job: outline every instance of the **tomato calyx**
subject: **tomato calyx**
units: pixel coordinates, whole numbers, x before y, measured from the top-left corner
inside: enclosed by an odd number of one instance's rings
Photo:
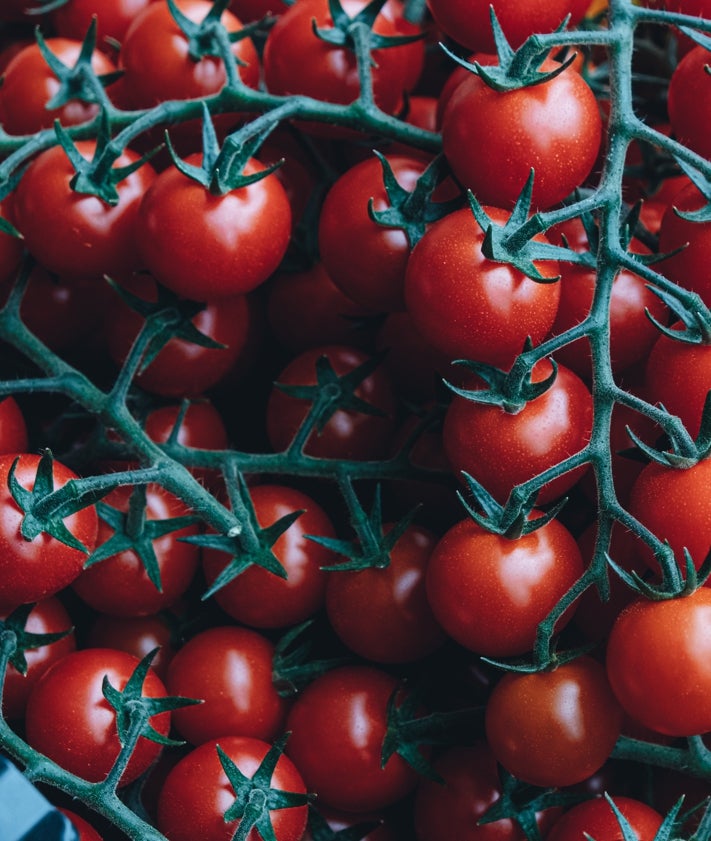
[[[361,33],[361,39],[366,34],[368,49],[381,49],[400,46],[420,40],[424,37],[424,33],[398,36],[386,36],[372,31],[375,20],[385,4],[386,0],[372,0],[360,11],[352,17],[347,14],[339,0],[329,0],[328,7],[334,25],[327,27],[319,27],[313,18],[312,23],[312,29],[315,36],[321,40],[334,46],[358,51],[356,30]]]
[[[308,825],[309,837],[314,841],[360,841],[364,839],[381,825],[383,821],[364,821],[350,825],[342,830],[332,829],[325,818],[311,805],[309,809]]]
[[[245,63],[231,52],[230,45],[235,42],[249,36],[250,32],[243,30],[229,33],[221,22],[221,17],[229,5],[230,0],[216,0],[200,23],[193,21],[180,11],[174,0],[166,0],[171,15],[186,38],[188,45],[188,54],[191,60],[197,63],[203,58],[210,56],[224,57],[228,55],[228,62],[235,62],[241,66]]]
[[[352,658],[343,656],[318,658],[312,656],[315,643],[322,637],[316,627],[316,620],[309,619],[285,632],[276,643],[272,663],[272,681],[277,692],[282,697],[292,697],[319,676],[331,670],[352,663]]]
[[[691,595],[700,587],[704,585],[711,575],[711,551],[698,568],[687,547],[683,548],[684,568],[683,575],[675,559],[673,550],[667,540],[663,547],[655,552],[655,558],[662,572],[662,583],[657,586],[646,581],[635,571],[629,572],[619,565],[606,555],[608,564],[630,589],[652,602],[686,597]]]
[[[683,426],[679,429],[676,424],[666,431],[671,445],[669,450],[660,450],[646,443],[627,425],[626,430],[633,443],[649,460],[665,466],[680,469],[688,469],[711,455],[711,390],[704,401],[699,432],[695,439],[691,437]]]
[[[54,633],[33,633],[25,630],[28,618],[37,603],[29,603],[18,606],[9,616],[0,620],[0,636],[12,639],[12,650],[7,661],[22,675],[27,674],[28,664],[25,655],[26,651],[49,645],[67,636],[73,632],[73,627]]]

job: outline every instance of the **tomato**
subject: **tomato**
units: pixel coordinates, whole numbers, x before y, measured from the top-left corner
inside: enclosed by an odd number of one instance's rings
[[[487,739],[496,758],[508,771],[521,780],[542,787],[571,785],[582,781],[597,771],[609,757],[620,733],[622,718],[622,711],[607,681],[604,668],[596,661],[586,655],[549,671],[534,673],[507,673],[495,687],[488,701],[485,722]]]
[[[22,241],[19,237],[11,235],[0,229],[0,285],[11,283],[15,280],[22,259],[23,251]],[[6,221],[12,221],[12,204],[11,197],[7,197],[0,202],[0,218]]]
[[[418,786],[415,798],[415,829],[417,841],[439,841],[445,837],[462,841],[522,841],[526,837],[514,821],[508,818],[484,824],[477,821],[501,798],[502,787],[496,762],[488,746],[484,742],[469,746],[458,746],[447,749],[432,765],[445,783],[424,778]],[[539,828],[543,833],[560,814],[560,808],[552,808],[536,815]]]
[[[592,398],[585,384],[573,373],[561,365],[554,383],[544,394],[531,401],[517,414],[509,414],[497,406],[476,403],[456,395],[446,413],[443,431],[445,452],[454,470],[467,472],[483,485],[499,502],[504,503],[514,485],[524,482],[585,447],[590,439],[593,414]],[[538,503],[548,502],[560,496],[574,485],[584,471],[584,467],[564,474],[543,486],[537,498]],[[550,375],[550,361],[543,360],[534,367],[531,380],[537,382]]]
[[[271,549],[288,574],[285,580],[257,565],[252,565],[215,594],[216,601],[224,611],[241,623],[258,628],[279,628],[300,623],[312,616],[323,606],[328,576],[320,568],[334,563],[333,552],[305,538],[306,534],[333,538],[336,534],[332,523],[321,507],[306,494],[285,486],[266,484],[249,489],[257,520],[262,527],[268,527],[282,518],[300,510],[304,512],[278,539]],[[212,584],[231,559],[222,552],[208,548],[203,550],[203,567],[208,585]]]
[[[343,666],[321,675],[305,688],[297,698],[287,718],[287,729],[292,733],[286,751],[301,772],[308,788],[316,793],[321,804],[346,811],[361,812],[384,808],[403,798],[416,786],[418,775],[397,753],[390,757],[381,769],[381,753],[386,730],[387,700],[402,687],[397,679],[378,669],[366,666]]]
[[[57,108],[48,109],[46,105],[60,89],[60,83],[41,53],[39,46],[35,43],[27,46],[10,61],[5,71],[0,89],[0,122],[7,133],[13,135],[33,134],[43,129],[52,128],[55,120],[66,126],[78,125],[89,121],[98,113],[99,108],[97,104],[74,99]],[[74,67],[79,57],[82,46],[81,40],[62,38],[47,38],[46,43],[50,51],[67,67]],[[114,73],[116,68],[112,61],[98,50],[92,54],[91,66],[97,76]]]
[[[58,145],[45,151],[35,158],[24,175],[14,195],[14,214],[17,226],[23,235],[27,249],[47,269],[55,274],[99,278],[106,273],[115,276],[134,267],[137,259],[134,236],[139,204],[146,190],[156,175],[149,163],[143,165],[116,185],[119,197],[118,203],[110,207],[96,196],[78,193],[71,189],[70,182],[75,172],[64,150]],[[139,160],[139,155],[126,149],[114,162],[114,168],[127,166]],[[95,141],[78,141],[76,145],[80,154],[90,161],[95,149]]]
[[[527,336],[538,345],[550,331],[559,305],[560,290],[558,283],[538,283],[526,277],[512,266],[488,260],[482,252],[485,235],[469,208],[449,214],[433,224],[414,248],[407,265],[405,288],[406,304],[415,326],[429,343],[453,359],[473,359],[508,369],[522,349]],[[502,224],[509,218],[506,211],[489,207],[485,211],[495,224]],[[547,262],[537,268],[542,275],[552,278],[559,274],[557,263]]]
[[[110,615],[133,617],[154,614],[173,605],[188,588],[199,565],[199,548],[180,539],[198,534],[199,526],[195,524],[165,534],[152,541],[149,534],[144,537],[151,544],[161,584],[160,590],[152,582],[141,558],[133,549],[124,549],[88,567],[73,583],[73,588],[83,601],[99,611]],[[186,516],[190,513],[184,503],[158,485],[148,485],[146,489],[145,517],[149,529],[151,522]],[[132,488],[120,485],[101,501],[116,511],[111,517],[122,517],[128,513]],[[131,526],[125,521],[116,529],[102,518],[99,524],[97,543],[99,549],[119,535],[131,536]]]
[[[235,800],[235,791],[224,770],[216,749],[218,744],[246,778],[252,779],[270,748],[269,744],[258,739],[226,736],[203,744],[181,760],[169,774],[160,794],[158,808],[158,829],[172,841],[232,841],[240,822],[224,820],[224,816]],[[276,841],[300,841],[306,826],[307,808],[306,804],[270,811],[269,815]],[[302,794],[306,792],[300,773],[287,756],[281,755],[270,778],[270,789]],[[264,836],[253,828],[246,837],[248,841],[258,841]],[[245,807],[247,794],[243,794]]]
[[[335,810],[318,808],[318,818],[313,818],[313,810],[310,814],[309,825],[315,822],[313,834],[310,830],[310,826],[308,826],[302,841],[316,841],[323,836],[317,832],[322,820],[334,834],[336,839],[346,830],[356,826],[374,825],[373,830],[360,837],[357,841],[398,841],[400,836],[395,834],[394,822],[376,813],[346,813]]]
[[[229,9],[242,20],[247,23],[261,19],[268,15],[278,16],[288,9],[288,4],[284,3],[283,0],[230,0]]]
[[[394,545],[389,556],[389,564],[383,568],[373,567],[356,571],[334,571],[330,573],[326,593],[326,607],[330,623],[338,636],[349,648],[368,660],[380,663],[400,663],[419,659],[435,651],[444,641],[445,635],[434,617],[425,592],[425,574],[436,540],[435,535],[420,526],[410,525]],[[384,533],[393,528],[393,524],[384,526]]]
[[[52,20],[58,34],[64,37],[82,40],[85,35],[94,16],[97,18],[97,46],[105,50],[107,38],[118,42],[122,42],[129,26],[142,10],[155,0],[69,0],[53,12]]]
[[[618,699],[630,716],[652,730],[672,736],[688,736],[705,733],[711,729],[711,590],[703,586],[687,597],[657,601],[636,600],[621,613],[611,631],[607,649],[607,670],[610,683]]]
[[[26,452],[28,445],[28,433],[23,413],[15,399],[10,396],[0,399],[0,453],[15,453]]]
[[[583,841],[590,836],[597,841],[623,841],[623,836],[619,821],[608,802],[601,797],[578,804],[571,809],[556,822],[545,841]],[[654,841],[657,831],[662,823],[662,816],[652,808],[641,802],[631,798],[614,796],[613,801],[630,825],[638,841]]]
[[[105,676],[116,690],[123,690],[139,661],[134,657],[121,651],[87,648],[67,655],[52,666],[35,685],[28,700],[26,718],[27,741],[33,748],[59,764],[66,770],[91,782],[99,782],[108,774],[119,753],[120,745],[116,728],[116,714],[102,694],[102,683]],[[125,785],[135,779],[152,764],[160,752],[161,745],[141,737],[119,784]],[[142,690],[143,697],[158,698],[166,697],[165,688],[159,678],[149,669]],[[150,726],[166,737],[170,729],[171,713],[163,712],[150,718]]]
[[[258,632],[235,626],[223,626],[202,631],[186,643],[175,655],[168,669],[167,686],[172,695],[202,699],[205,703],[173,711],[174,725],[184,738],[196,745],[223,736],[246,736],[269,740],[281,734],[289,702],[278,695],[272,681],[273,644]]]
[[[72,825],[76,830],[78,834],[78,841],[102,841],[102,837],[98,833],[89,823],[78,815],[66,809],[59,809],[70,821]]]
[[[27,650],[24,655],[27,663],[27,671],[23,676],[10,664],[8,668],[3,686],[2,707],[3,715],[9,719],[21,719],[24,715],[28,697],[34,685],[48,668],[63,657],[75,650],[76,644],[71,618],[60,601],[54,597],[50,597],[37,603],[32,609],[25,624],[25,632],[33,634],[51,634],[69,632],[66,636],[52,643]],[[8,618],[5,611],[2,618]]]
[[[479,654],[491,657],[505,657],[523,654],[533,648],[538,625],[583,573],[583,563],[577,544],[569,531],[556,520],[526,535],[511,539],[487,532],[469,518],[457,524],[442,537],[434,549],[427,571],[427,595],[434,614],[447,632],[459,643]],[[556,626],[559,631],[573,616],[569,609]]]
[[[602,121],[594,94],[579,72],[570,66],[556,76],[537,85],[504,92],[496,91],[474,74],[457,87],[448,104],[443,117],[442,138],[444,153],[457,179],[474,193],[481,203],[501,207],[512,207],[529,177],[531,169],[535,170],[532,198],[533,209],[545,209],[558,203],[584,182],[596,161],[602,137]],[[552,60],[545,60],[541,71],[552,71],[557,65]]]
[[[35,602],[54,594],[68,585],[80,574],[86,557],[85,553],[61,542],[44,531],[31,541],[26,539],[19,533],[24,515],[12,496],[8,486],[8,475],[17,457],[18,459],[14,477],[25,490],[33,490],[40,459],[39,455],[23,453],[19,455],[9,454],[0,457],[0,605],[11,607],[30,602]],[[97,516],[94,506],[88,506],[63,519],[64,525],[89,553],[94,550],[97,536]],[[55,490],[64,486],[68,481],[78,478],[76,473],[54,459],[52,474]]]
[[[708,60],[707,50],[702,46],[694,46],[679,63],[673,73],[668,86],[668,113],[673,132],[677,140],[703,157],[711,157],[711,143],[709,139],[709,123],[706,117],[708,110],[707,106],[711,95],[711,80],[705,70]]]
[[[345,409],[337,409],[327,422],[321,432],[313,431],[307,440],[305,451],[308,455],[321,458],[340,458],[364,460],[382,457],[386,452],[393,432],[395,406],[389,379],[381,365],[355,388],[355,396],[374,407],[379,414],[367,414]],[[324,346],[308,350],[293,359],[277,378],[277,385],[316,385],[316,364],[321,357],[326,358],[336,374],[341,377],[370,361],[370,357],[357,349],[345,346]],[[289,445],[308,412],[310,405],[309,401],[288,395],[276,387],[271,393],[268,401],[266,423],[269,440],[275,451],[283,450]]]
[[[86,642],[87,647],[96,648],[109,648],[127,652],[140,660],[153,650],[159,649],[151,663],[151,668],[162,681],[166,680],[168,666],[176,651],[171,637],[172,628],[165,612],[153,616],[131,617],[117,617],[104,614],[98,615],[87,631]]]
[[[711,485],[711,459],[706,459],[689,468],[679,469],[666,466],[653,462],[646,466],[637,479],[631,490],[629,510],[635,516],[662,541],[668,541],[681,569],[685,569],[684,548],[688,550],[697,568],[701,566],[711,549],[711,498],[707,490]],[[653,558],[650,550],[644,547],[640,553],[641,558],[655,569],[657,565]]]

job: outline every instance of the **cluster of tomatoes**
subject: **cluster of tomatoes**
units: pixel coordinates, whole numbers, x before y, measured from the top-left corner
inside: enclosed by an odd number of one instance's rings
[[[4,664],[0,748],[39,779],[85,841],[131,838],[146,841],[522,841],[711,839],[706,802],[711,774],[711,592],[703,582],[711,546],[711,282],[709,10],[703,0],[592,7],[584,0],[515,3],[428,0],[426,10],[394,0],[367,5],[361,0],[72,0],[49,4],[5,0],[0,97],[0,371],[0,664]]]

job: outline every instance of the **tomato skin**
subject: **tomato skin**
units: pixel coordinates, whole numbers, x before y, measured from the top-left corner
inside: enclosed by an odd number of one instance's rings
[[[97,46],[103,50],[107,38],[122,42],[128,28],[138,14],[150,3],[157,0],[71,0],[52,13],[52,21],[58,34],[64,37],[82,40],[88,29],[93,16],[97,16]]]
[[[326,607],[330,623],[338,636],[355,653],[377,663],[398,663],[417,660],[435,651],[444,641],[445,635],[434,617],[425,592],[425,577],[427,566],[436,541],[435,535],[420,526],[410,525],[395,544],[390,554],[390,564],[384,568],[372,568],[356,571],[333,571],[329,575],[326,597]]]
[[[102,695],[102,682],[105,675],[116,689],[122,690],[138,663],[138,659],[126,653],[109,649],[85,649],[69,654],[57,662],[42,676],[33,689],[28,700],[26,716],[27,741],[34,748],[59,764],[66,770],[92,782],[98,782],[106,776],[119,753],[120,747],[116,730],[116,713]],[[148,768],[160,753],[161,746],[141,737],[119,784],[125,785],[135,779]],[[143,688],[143,696],[156,698],[165,697],[165,686],[149,668]],[[171,713],[164,712],[150,718],[151,726],[164,736],[170,731]]]
[[[484,234],[469,208],[449,214],[432,225],[412,251],[407,267],[405,285],[406,304],[415,326],[429,343],[453,359],[473,359],[508,369],[522,349],[526,338],[530,336],[535,346],[542,341],[552,326],[559,304],[560,291],[557,283],[538,283],[526,277],[513,267],[486,259],[482,252]],[[503,224],[510,216],[506,211],[488,206],[485,210],[495,224]],[[547,262],[537,267],[543,276],[554,277],[559,274],[557,264]]]
[[[545,209],[560,202],[587,178],[597,158],[602,134],[602,122],[594,94],[579,72],[569,67],[558,75],[538,85],[504,92],[495,91],[473,74],[456,88],[444,113],[442,127],[443,151],[457,179],[474,193],[481,203],[501,207],[513,207],[533,168],[535,172],[532,199],[533,209]],[[556,67],[556,62],[547,59],[540,69],[550,71]]]
[[[27,428],[22,411],[17,402],[11,395],[0,400],[0,454],[25,452],[28,447],[28,435]]]
[[[583,563],[577,544],[567,529],[555,520],[529,534],[513,540],[487,532],[472,520],[466,519],[457,524],[441,538],[434,550],[427,571],[427,595],[434,614],[447,632],[458,642],[473,651],[489,657],[505,657],[523,654],[533,648],[537,627],[559,600],[583,573]],[[573,617],[569,609],[558,624],[558,631]]]
[[[0,90],[0,122],[7,133],[13,135],[33,134],[53,126],[56,119],[64,126],[78,125],[90,121],[98,112],[98,104],[72,100],[59,108],[47,109],[45,104],[59,91],[60,83],[45,60],[37,44],[33,43],[21,50],[8,64],[3,77],[3,84]],[[81,40],[64,38],[49,38],[45,40],[50,51],[65,65],[71,67],[77,62],[82,46]],[[92,69],[99,76],[114,72],[116,68],[112,61],[101,52],[95,51],[92,56]]]
[[[644,600],[636,600],[621,613],[611,631],[607,648],[607,673],[616,696],[630,716],[652,730],[671,736],[688,736],[705,733],[711,729],[711,590],[703,586],[687,597],[652,602]]]
[[[136,242],[144,265],[158,281],[180,296],[199,302],[245,294],[263,283],[279,264],[286,250],[291,232],[291,209],[284,189],[274,174],[223,195],[214,195],[173,166],[161,173],[144,196],[137,215]],[[249,175],[266,169],[255,159],[250,159],[243,172]],[[188,163],[199,166],[201,155],[188,157]]]
[[[198,745],[223,736],[245,736],[270,740],[281,734],[289,702],[278,695],[272,681],[272,665],[274,646],[268,639],[255,631],[235,626],[210,628],[200,633],[187,642],[175,655],[168,669],[167,686],[171,695],[203,699],[203,704],[179,709],[172,714],[175,727],[191,744]]]
[[[57,146],[41,153],[31,164],[16,189],[13,208],[17,227],[23,235],[27,249],[49,271],[61,275],[98,278],[107,273],[112,276],[135,267],[134,229],[141,199],[155,177],[155,172],[149,164],[145,164],[117,184],[119,202],[111,207],[95,196],[74,192],[69,186],[75,170],[62,148]],[[140,159],[132,150],[125,150],[114,163],[114,168],[128,166]],[[95,141],[76,141],[77,150],[87,159],[91,159],[95,149]]]
[[[607,681],[604,668],[590,657],[582,656],[551,671],[531,674],[508,672],[495,687],[487,704],[485,724],[487,739],[496,758],[507,770],[525,782],[544,787],[571,785],[582,781],[597,771],[609,757],[620,733],[622,721],[622,711]]]
[[[444,449],[454,470],[467,472],[480,482],[500,503],[504,504],[513,486],[529,479],[586,446],[591,436],[593,413],[592,399],[586,385],[572,372],[560,364],[555,382],[544,394],[529,403],[517,414],[508,414],[498,407],[475,403],[456,395],[446,413],[443,431]],[[584,471],[583,467],[562,475],[542,488],[537,498],[539,505],[559,497],[576,483]],[[532,381],[538,381],[549,375],[551,369],[549,361],[543,361],[534,367]]]
[[[415,787],[419,775],[396,753],[389,759],[384,768],[380,767],[381,750],[386,730],[386,713],[389,697],[401,687],[396,678],[378,669],[366,666],[346,666],[337,668],[318,677],[298,696],[287,718],[287,729],[292,733],[286,751],[301,772],[308,788],[316,793],[321,803],[342,811],[361,812],[381,809],[398,801]]]
[[[60,542],[44,532],[29,542],[21,536],[20,531],[23,515],[10,493],[8,486],[8,474],[17,455],[9,454],[0,457],[0,576],[0,605],[7,607],[38,601],[54,594],[68,585],[80,574],[86,557],[84,553]],[[64,524],[90,553],[95,546],[98,526],[95,507],[89,506],[64,519]],[[40,458],[39,454],[20,454],[15,476],[22,487],[32,490]],[[54,489],[59,489],[69,481],[79,477],[56,459],[53,463]]]
[[[673,132],[677,140],[702,156],[707,158],[711,157],[710,126],[707,116],[709,102],[711,98],[711,82],[705,70],[708,60],[707,50],[701,46],[695,46],[679,63],[675,69],[670,80],[668,90],[668,107],[669,117]]]
[[[222,817],[235,800],[234,791],[222,767],[216,748],[218,744],[245,776],[251,778],[271,746],[266,742],[251,738],[227,736],[203,744],[181,760],[168,775],[159,797],[158,810],[158,829],[172,841],[231,841],[239,824],[235,822],[226,823]],[[307,805],[272,811],[270,816],[277,841],[300,841],[306,826]],[[271,778],[271,788],[298,793],[306,792],[300,773],[287,756],[282,755],[277,762]],[[247,841],[260,841],[261,836],[254,828],[247,836]]]
[[[369,376],[364,379],[355,391],[356,396],[378,408],[384,416],[369,415],[339,408],[329,420],[320,434],[315,430],[308,438],[305,451],[308,455],[321,458],[338,458],[364,460],[378,458],[385,455],[394,429],[395,404],[389,379],[383,368],[379,367]],[[370,356],[352,347],[332,345],[310,349],[295,357],[278,376],[276,382],[285,385],[314,385],[316,381],[316,363],[320,357],[326,356],[337,375],[341,376],[367,362]],[[280,451],[288,446],[308,412],[311,403],[288,395],[274,387],[268,401],[266,423],[269,440],[274,450]]]
[[[305,538],[305,534],[335,538],[336,534],[333,525],[323,509],[306,494],[285,486],[264,484],[250,488],[250,496],[260,526],[267,527],[283,517],[300,510],[305,511],[274,544],[273,552],[287,572],[287,579],[283,579],[256,565],[251,566],[215,594],[215,599],[222,609],[239,622],[257,628],[278,628],[296,625],[312,616],[323,606],[328,576],[320,568],[335,563],[333,552]],[[214,550],[203,549],[203,567],[208,585],[212,585],[216,577],[230,560],[225,553]]]
[[[87,821],[69,810],[61,808],[58,810],[68,818],[78,834],[78,841],[103,841],[102,837],[98,833]]]
[[[161,613],[153,616],[131,617],[118,617],[100,614],[88,630],[86,638],[86,647],[97,648],[108,648],[124,651],[140,660],[155,649],[159,649],[151,663],[151,668],[165,684],[169,664],[175,654],[175,649],[171,639],[171,628],[165,614]]]
[[[597,841],[623,841],[622,831],[618,820],[607,801],[601,797],[577,805],[564,814],[553,826],[545,841],[583,841],[587,836],[592,837]],[[630,824],[635,835],[641,841],[653,841],[662,822],[662,816],[649,806],[631,798],[614,796],[614,803]]]
[[[53,643],[26,650],[27,672],[23,676],[9,663],[3,687],[2,708],[3,716],[9,719],[21,719],[24,715],[28,697],[33,687],[40,677],[51,665],[76,649],[76,643],[70,616],[60,601],[53,596],[36,603],[28,617],[24,628],[28,633],[39,634],[51,634],[71,631],[67,635]],[[7,618],[4,611],[2,618]]]

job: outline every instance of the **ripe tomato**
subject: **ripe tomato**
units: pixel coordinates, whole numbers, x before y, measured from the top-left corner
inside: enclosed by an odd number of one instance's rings
[[[711,729],[711,590],[703,586],[687,597],[658,601],[636,600],[621,613],[611,631],[607,648],[607,670],[610,683],[619,701],[631,717],[652,730],[672,736],[689,736],[705,733]]]
[[[469,208],[449,214],[433,224],[414,248],[408,262],[405,283],[406,304],[415,326],[429,343],[453,359],[473,359],[508,369],[522,349],[527,336],[537,345],[549,333],[558,308],[560,292],[558,283],[536,283],[511,266],[489,260],[481,253],[485,235]],[[489,207],[485,211],[495,224],[503,224],[508,218],[507,211]],[[553,278],[559,274],[557,263],[538,265],[539,273]]]
[[[343,666],[319,676],[298,695],[287,719],[287,730],[291,731],[287,752],[301,772],[309,790],[314,791],[322,804],[346,811],[361,812],[385,808],[407,795],[416,786],[418,775],[397,753],[381,769],[381,753],[386,730],[386,716],[388,700],[401,686],[396,678],[378,669],[366,666]]]
[[[61,275],[99,278],[107,273],[112,276],[135,267],[137,259],[134,235],[139,203],[155,176],[153,168],[147,163],[115,185],[119,196],[118,204],[110,206],[97,197],[71,190],[70,181],[76,172],[60,145],[43,152],[33,160],[16,189],[13,207],[16,224],[23,235],[27,249],[49,271]],[[114,162],[114,168],[127,166],[139,160],[139,155],[126,149]],[[79,152],[89,160],[95,151],[95,141],[78,141],[76,145]]]
[[[246,736],[270,740],[281,734],[289,702],[278,695],[272,681],[274,644],[257,632],[236,626],[210,628],[196,635],[179,650],[170,664],[166,684],[171,695],[201,699],[205,703],[173,711],[174,725],[184,738],[197,745],[222,736]]]
[[[596,161],[602,137],[602,121],[594,94],[579,72],[569,67],[556,76],[537,85],[504,92],[496,91],[474,74],[456,88],[445,110],[442,126],[443,151],[457,179],[474,193],[481,203],[501,207],[512,207],[529,177],[531,168],[535,170],[532,198],[533,209],[545,209],[558,203],[584,182]],[[540,69],[550,72],[557,64],[547,59]]]
[[[708,60],[707,50],[702,46],[695,46],[684,57],[675,68],[668,86],[668,107],[669,117],[673,132],[677,140],[704,157],[711,157],[710,126],[707,118],[708,106],[711,96],[711,80],[705,70]]]
[[[9,471],[18,457],[15,478],[25,490],[33,490],[40,456],[24,453],[18,456],[14,454],[2,455],[0,461],[0,605],[11,607],[30,602],[35,602],[54,594],[68,585],[80,574],[86,557],[84,552],[69,546],[44,532],[31,540],[26,539],[19,533],[24,515],[12,496],[8,484]],[[89,552],[94,550],[97,534],[97,516],[94,506],[88,506],[65,518],[62,523]],[[55,459],[53,467],[54,490],[58,489],[78,476]]]
[[[39,46],[35,43],[25,47],[10,61],[5,71],[0,92],[0,122],[7,133],[13,135],[33,134],[43,129],[51,128],[57,119],[64,126],[78,125],[89,121],[98,113],[99,105],[74,99],[57,108],[49,109],[45,106],[59,90],[61,84],[41,53]],[[82,47],[81,40],[62,38],[50,38],[45,40],[49,49],[65,66],[72,67],[77,63]],[[116,68],[112,61],[100,51],[94,51],[91,62],[92,68],[98,76],[115,72]]]
[[[434,614],[447,632],[459,643],[479,654],[491,657],[520,655],[533,649],[538,625],[583,573],[583,563],[577,544],[567,529],[556,520],[526,535],[511,539],[487,532],[469,518],[454,526],[437,543],[427,568],[427,595]],[[573,616],[569,609],[556,626],[559,631]]]
[[[334,563],[333,552],[305,538],[305,534],[335,538],[335,530],[329,518],[320,506],[306,494],[285,486],[264,484],[253,487],[250,494],[258,522],[263,527],[268,527],[282,518],[299,510],[305,512],[277,539],[272,551],[288,574],[285,580],[257,565],[252,565],[215,594],[216,601],[224,611],[241,623],[258,628],[278,628],[295,625],[314,615],[324,605],[327,576],[320,568]],[[207,583],[211,586],[230,559],[222,552],[209,548],[203,550],[203,567]]]
[[[235,791],[224,770],[216,749],[218,744],[245,777],[252,779],[271,746],[267,743],[258,739],[226,736],[203,744],[181,760],[168,775],[159,797],[158,810],[158,829],[172,841],[231,841],[235,836],[240,821],[224,821],[224,814],[235,802]],[[275,841],[301,841],[306,825],[308,807],[304,805],[269,811]],[[283,755],[278,759],[271,777],[270,789],[304,794],[306,790],[300,773],[287,756]],[[263,836],[254,828],[246,837],[251,841],[257,841]]]
[[[98,782],[106,777],[121,749],[116,727],[116,714],[102,694],[102,683],[105,676],[116,690],[122,691],[140,661],[125,652],[106,649],[84,649],[69,654],[57,662],[42,676],[33,689],[28,700],[26,718],[27,741],[36,750],[52,759],[66,770],[92,782]],[[149,767],[160,753],[161,745],[141,737],[119,784],[125,785],[135,779]],[[143,688],[144,697],[159,698],[166,697],[165,686],[149,668]],[[150,719],[151,727],[166,737],[170,729],[171,713],[163,711]]]
[[[376,408],[381,414],[369,414],[338,408],[320,433],[315,429],[308,438],[305,451],[309,455],[321,458],[339,458],[363,460],[385,456],[394,428],[395,405],[389,378],[381,365],[355,388],[355,396]],[[321,357],[326,357],[336,374],[342,376],[368,362],[370,357],[361,351],[347,346],[324,346],[308,350],[293,359],[276,379],[277,385],[316,385],[316,364]],[[275,387],[268,400],[266,423],[269,440],[274,450],[281,451],[289,445],[312,405],[306,400],[290,396]]]
[[[445,451],[454,470],[467,472],[483,485],[499,502],[504,503],[514,485],[524,482],[586,446],[591,436],[593,413],[592,398],[585,384],[572,372],[561,365],[554,383],[544,394],[528,403],[518,414],[508,414],[497,406],[475,403],[456,395],[446,413],[443,434]],[[562,475],[542,488],[536,500],[541,504],[559,497],[576,483],[584,471],[584,467]],[[543,360],[533,368],[532,380],[536,382],[544,379],[551,371],[550,361]]]
[[[102,837],[98,833],[87,821],[69,810],[62,808],[58,810],[69,819],[72,825],[76,830],[78,834],[78,841],[103,841]]]
[[[619,821],[608,802],[602,798],[596,798],[579,804],[564,814],[553,826],[545,841],[583,841],[590,836],[597,841],[619,841],[623,837]],[[656,811],[642,802],[631,798],[614,796],[614,803],[629,823],[638,841],[654,841],[658,830],[662,823],[662,816]]]
[[[436,540],[435,535],[420,526],[410,525],[391,549],[389,565],[383,568],[374,567],[356,571],[334,571],[330,573],[326,593],[326,607],[330,623],[338,636],[349,648],[362,657],[378,663],[400,663],[419,659],[433,652],[444,642],[445,636],[434,616],[425,592],[425,574]],[[385,525],[385,533],[393,525]]]
[[[98,615],[88,630],[85,642],[87,647],[96,648],[109,648],[127,652],[140,660],[155,649],[159,649],[151,663],[151,668],[165,684],[168,666],[176,652],[172,638],[170,614],[163,612],[156,615],[139,617],[117,617],[104,614]]]
[[[28,445],[28,435],[27,428],[22,411],[14,398],[9,396],[0,400],[0,453],[15,453],[26,452]]]
[[[112,39],[117,42],[122,42],[129,26],[142,10],[150,3],[157,0],[69,0],[65,4],[54,11],[52,15],[52,21],[58,34],[64,37],[82,40],[85,35],[94,16],[97,18],[97,44],[100,49],[106,49],[106,39]]]
[[[571,785],[580,782],[595,773],[609,757],[620,733],[622,721],[622,711],[607,681],[604,668],[590,657],[582,656],[550,671],[531,674],[507,673],[493,690],[486,708],[486,735],[495,757],[508,771],[521,780],[542,787]]]

